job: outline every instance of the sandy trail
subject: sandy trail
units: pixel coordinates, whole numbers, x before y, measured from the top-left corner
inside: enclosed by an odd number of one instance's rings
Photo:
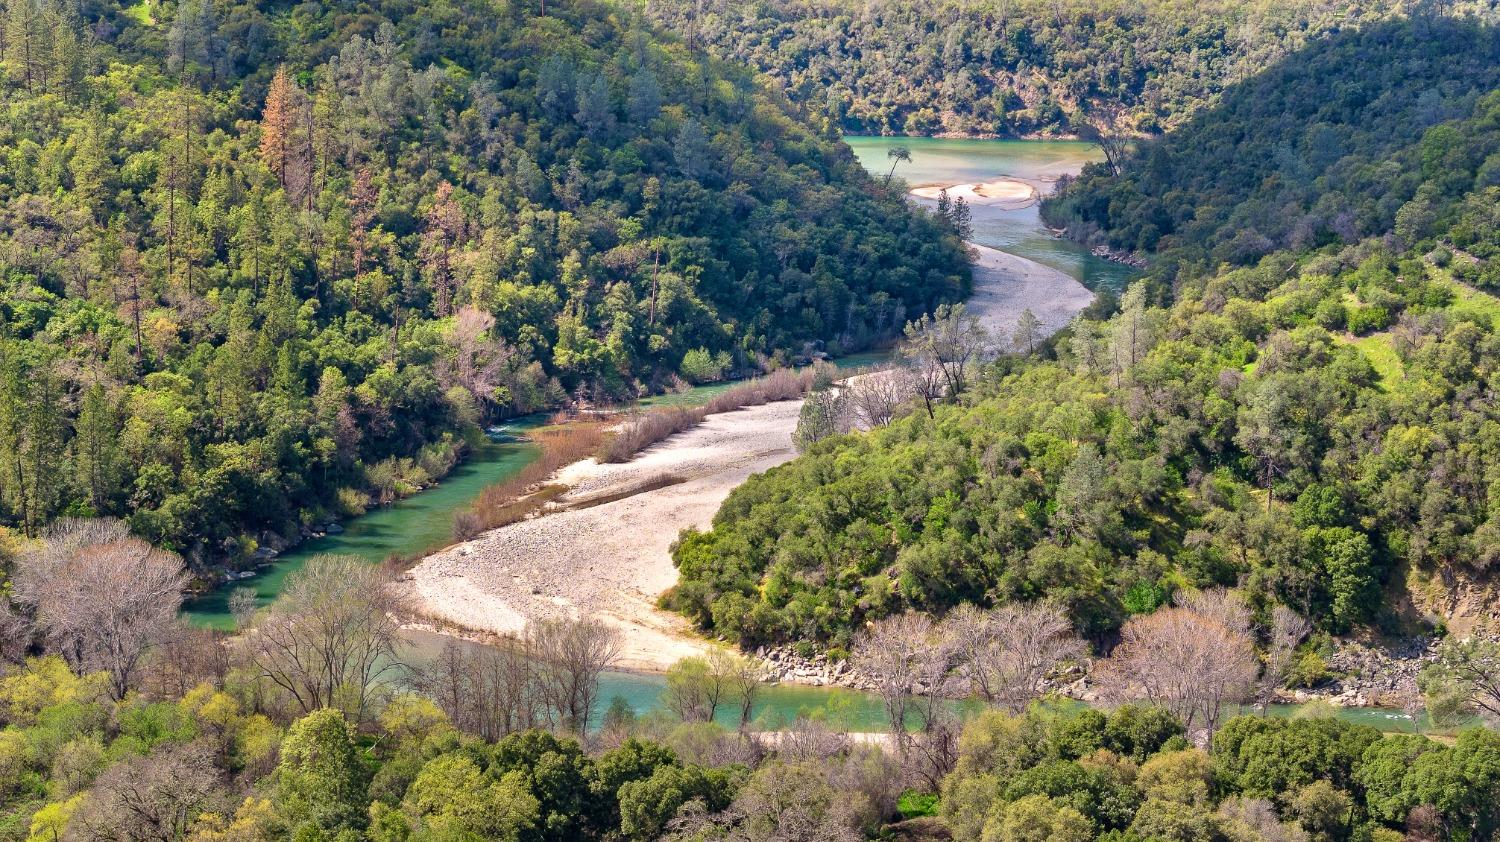
[[[408,573],[402,586],[421,612],[443,623],[503,634],[517,634],[530,619],[593,616],[619,627],[623,633],[622,668],[661,671],[683,657],[704,652],[713,644],[694,636],[684,618],[655,608],[656,598],[678,580],[668,547],[684,527],[706,528],[730,491],[752,475],[786,462],[796,455],[792,440],[801,401],[785,401],[707,417],[704,424],[654,445],[627,464],[574,463],[559,472],[555,481],[571,486],[561,503],[598,503],[550,514],[497,529],[427,557]],[[976,245],[975,292],[966,305],[999,339],[1008,340],[1022,311],[1029,308],[1042,321],[1045,334],[1058,330],[1092,301],[1092,293],[1066,274],[1020,257]],[[670,476],[671,484],[653,488]]]

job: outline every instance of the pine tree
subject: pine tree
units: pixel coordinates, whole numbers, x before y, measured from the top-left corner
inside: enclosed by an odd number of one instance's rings
[[[284,64],[277,68],[267,93],[261,124],[260,151],[263,162],[278,179],[284,190],[287,186],[287,169],[296,117],[295,108],[295,87],[288,74]]]
[[[96,514],[108,513],[119,490],[120,463],[117,437],[120,421],[117,413],[102,385],[96,383],[85,393],[75,425],[75,436],[73,445],[75,482],[85,495],[88,503]]]
[[[8,0],[5,36],[11,79],[18,83],[24,83],[28,94],[33,94],[36,81],[36,70],[42,54],[40,47],[40,17],[33,0]]]

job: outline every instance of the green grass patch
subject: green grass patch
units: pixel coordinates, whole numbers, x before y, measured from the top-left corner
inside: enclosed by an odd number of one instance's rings
[[[123,10],[124,14],[138,23],[144,26],[155,26],[156,21],[151,12],[151,7],[150,0],[141,0],[141,2],[126,6]]]
[[[939,806],[939,796],[931,793],[920,793],[912,790],[908,790],[902,793],[898,801],[898,811],[903,819],[910,819],[937,815]]]
[[[1380,378],[1380,385],[1388,391],[1397,386],[1404,376],[1404,366],[1392,343],[1392,335],[1387,332],[1377,332],[1369,335],[1348,340],[1350,344],[1359,349],[1370,362]]]
[[[1500,323],[1500,300],[1495,296],[1457,283],[1453,283],[1454,300],[1447,309],[1457,314],[1473,316],[1492,326]]]

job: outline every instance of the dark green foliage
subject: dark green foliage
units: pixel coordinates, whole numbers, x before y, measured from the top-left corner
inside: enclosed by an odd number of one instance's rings
[[[709,379],[789,361],[811,343],[836,353],[889,337],[908,319],[966,291],[969,271],[950,223],[917,210],[867,176],[846,148],[801,123],[793,108],[749,71],[704,58],[656,35],[631,13],[589,0],[537,15],[535,6],[474,3],[267,6],[241,2],[117,5],[17,1],[46,12],[6,38],[38,39],[77,73],[25,72],[0,80],[6,158],[0,185],[0,483],[0,521],[33,532],[60,513],[127,516],[135,533],[198,561],[238,561],[268,540],[414,492],[452,468],[484,422],[583,398],[629,397],[670,384],[680,368]]]
[[[1217,774],[1232,784],[1234,790],[1258,797],[1283,801],[1297,790],[1318,780],[1328,780],[1341,788],[1349,788],[1353,782],[1353,773],[1368,747],[1380,738],[1379,732],[1368,726],[1351,725],[1332,719],[1306,719],[1294,720],[1241,717],[1232,720],[1214,735],[1213,750]]]
[[[1423,242],[1456,199],[1491,187],[1490,136],[1494,131],[1494,99],[1479,100],[1500,84],[1500,34],[1491,26],[1445,18],[1422,17],[1378,24],[1321,38],[1247,81],[1229,87],[1218,102],[1163,139],[1141,143],[1119,176],[1095,165],[1044,206],[1044,216],[1083,238],[1100,238],[1120,249],[1165,252],[1156,262],[1157,274],[1167,279],[1178,264],[1211,268],[1223,262],[1247,266],[1279,248],[1299,250],[1391,232],[1404,249]],[[1395,314],[1379,305],[1350,309],[1349,329],[1357,334],[1387,326]],[[1460,127],[1445,122],[1473,114],[1476,121]],[[1420,215],[1423,221],[1417,232],[1410,218]]]
[[[941,810],[956,839],[990,838],[1011,806],[1025,797],[1047,796],[1052,811],[1067,805],[1091,821],[1096,839],[1219,839],[1262,838],[1268,827],[1244,808],[1246,799],[1267,800],[1274,811],[1268,817],[1323,839],[1369,839],[1381,828],[1391,830],[1421,823],[1442,838],[1489,840],[1500,817],[1495,808],[1500,791],[1500,736],[1479,727],[1463,732],[1451,747],[1417,735],[1389,734],[1332,719],[1288,720],[1249,716],[1231,718],[1215,735],[1208,754],[1188,747],[1177,735],[1130,758],[1103,749],[1073,759],[1058,758],[1056,748],[1081,734],[1115,730],[1119,711],[1106,718],[1093,710],[1047,715],[1035,710],[1018,719],[990,711],[971,721],[961,742],[957,767],[944,782]],[[1141,708],[1123,719],[1171,719],[1162,712]]]
[[[927,0],[871,5],[845,0],[782,0],[745,3],[729,0],[659,0],[646,6],[660,20],[725,57],[748,62],[778,79],[810,111],[823,114],[843,131],[859,134],[993,133],[1006,136],[1083,133],[1096,120],[1122,123],[1125,130],[1152,133],[1178,124],[1228,86],[1329,30],[1381,20],[1395,11],[1392,3],[1137,3]]]

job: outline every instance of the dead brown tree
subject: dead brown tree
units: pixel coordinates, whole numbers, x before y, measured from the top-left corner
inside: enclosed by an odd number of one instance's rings
[[[119,521],[105,519],[87,520],[62,518],[45,532],[38,547],[17,559],[15,583],[18,600],[34,612],[36,625],[48,648],[63,655],[75,670],[108,672],[111,695],[120,700],[131,686],[146,650],[162,639],[177,615],[186,578],[180,558],[129,535],[128,528]]]

